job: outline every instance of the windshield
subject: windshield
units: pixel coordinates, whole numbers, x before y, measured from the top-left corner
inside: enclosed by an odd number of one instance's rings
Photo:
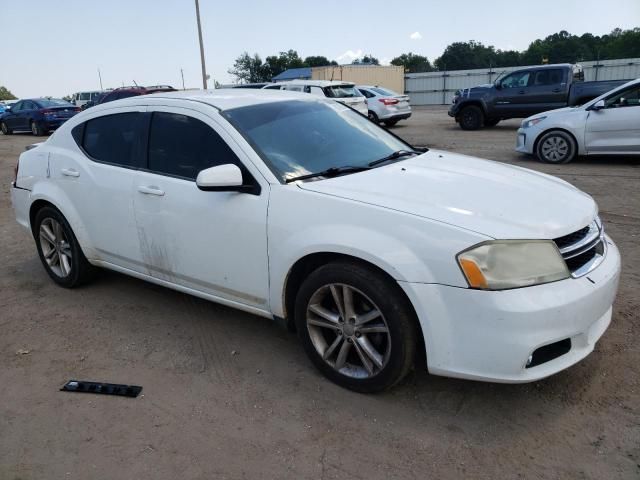
[[[332,98],[341,98],[360,97],[364,96],[352,85],[347,84],[343,85],[338,85],[326,87],[323,89],[327,97]]]
[[[41,107],[46,108],[52,107],[69,106],[73,106],[68,102],[63,100],[57,99],[38,99],[37,102]]]
[[[391,154],[396,151],[410,149],[410,146],[371,122],[367,118],[340,104],[328,101],[293,101],[274,102],[231,109],[222,113],[230,122],[249,142],[277,177],[284,181],[288,178],[322,171],[327,169],[348,166],[366,166],[371,162]]]

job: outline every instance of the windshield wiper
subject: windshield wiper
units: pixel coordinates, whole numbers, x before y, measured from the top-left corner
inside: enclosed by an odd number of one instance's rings
[[[412,150],[398,150],[378,160],[373,161],[368,164],[369,167],[373,167],[382,163],[393,160],[412,155],[419,155],[420,152]]]
[[[368,170],[372,167],[369,166],[344,166],[340,167],[332,167],[322,171],[298,176],[292,177],[285,179],[285,182],[288,183],[299,180],[304,180],[313,178],[318,177],[334,177],[339,175],[358,172]]]

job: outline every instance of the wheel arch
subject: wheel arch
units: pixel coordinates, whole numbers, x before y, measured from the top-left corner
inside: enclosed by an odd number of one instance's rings
[[[540,140],[543,136],[547,134],[555,131],[559,131],[563,132],[567,134],[572,138],[575,143],[576,147],[576,155],[582,155],[583,153],[575,134],[571,131],[565,128],[561,127],[551,127],[539,133],[534,141],[533,148],[533,153],[537,158],[537,150]]]
[[[92,244],[88,236],[87,231],[79,216],[78,212],[66,196],[63,191],[50,185],[40,187],[37,184],[31,194],[32,202],[29,207],[29,226],[33,234],[33,224],[38,211],[44,207],[53,207],[62,214],[69,224],[85,256],[89,258],[93,251],[90,247]]]
[[[335,252],[323,251],[308,254],[300,258],[292,265],[287,274],[282,292],[282,301],[285,324],[289,330],[294,331],[295,327],[293,316],[296,295],[304,279],[312,272],[318,268],[331,262],[342,261],[354,263],[376,271],[386,278],[392,285],[396,286],[397,293],[403,297],[411,309],[419,336],[417,345],[419,354],[416,360],[425,363],[423,356],[426,351],[423,330],[413,303],[403,289],[398,285],[396,280],[390,273],[380,266],[372,262],[353,255]]]
[[[487,109],[484,103],[484,102],[479,99],[470,99],[468,100],[464,100],[459,107],[456,116],[459,116],[463,109],[470,106],[476,106],[480,108],[485,118],[487,117]]]

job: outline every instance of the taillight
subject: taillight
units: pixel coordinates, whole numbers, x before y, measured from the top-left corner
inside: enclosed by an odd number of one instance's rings
[[[54,111],[50,109],[41,109],[40,112],[41,113],[45,115],[50,114],[52,114]]]
[[[394,105],[399,103],[399,100],[390,98],[382,98],[378,100],[386,106],[390,105]]]
[[[79,112],[83,110],[79,107],[75,107],[74,110],[75,112]]]

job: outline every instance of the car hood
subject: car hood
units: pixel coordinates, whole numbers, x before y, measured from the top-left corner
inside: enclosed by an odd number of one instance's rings
[[[367,171],[323,180],[298,183],[299,188],[394,210],[449,224],[499,239],[553,239],[573,232],[589,224],[597,213],[597,206],[591,197],[562,180],[542,173],[500,163],[452,153],[431,150],[422,155]],[[380,228],[393,228],[392,224]]]
[[[493,88],[495,86],[492,84],[485,84],[476,86],[462,89],[458,90],[457,93],[461,98],[465,98],[481,96],[487,93],[487,91]]]
[[[576,113],[584,111],[581,107],[565,107],[538,113],[530,116],[523,120],[523,122],[534,118],[547,117],[551,115],[567,113]]]

